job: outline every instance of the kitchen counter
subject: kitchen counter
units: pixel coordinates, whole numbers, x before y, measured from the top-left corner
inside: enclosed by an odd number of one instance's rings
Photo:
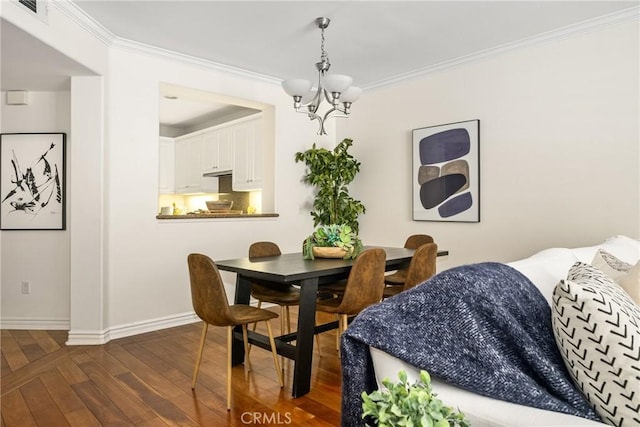
[[[165,220],[177,220],[192,219],[196,220],[201,219],[229,218],[268,218],[279,217],[279,214],[275,213],[247,214],[245,213],[200,213],[196,214],[174,215],[156,215],[156,219]]]

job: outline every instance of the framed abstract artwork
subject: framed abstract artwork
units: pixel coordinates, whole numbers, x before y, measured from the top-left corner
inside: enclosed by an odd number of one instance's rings
[[[14,133],[16,134],[0,134],[0,230],[64,230],[66,226],[65,205],[65,153],[66,133]]]
[[[413,219],[429,221],[471,222],[480,222],[479,141],[480,120],[466,121],[421,128],[413,130]]]

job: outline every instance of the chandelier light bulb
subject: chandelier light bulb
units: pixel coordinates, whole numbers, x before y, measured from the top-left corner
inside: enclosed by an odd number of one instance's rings
[[[291,96],[299,96],[301,97],[305,95],[311,90],[312,84],[310,81],[304,79],[294,78],[283,81],[282,86],[286,93]]]
[[[337,93],[339,94],[343,92],[350,86],[352,82],[352,78],[349,76],[341,74],[328,74],[324,76],[323,80],[326,90],[330,93]]]
[[[340,97],[340,101],[344,103],[352,103],[356,101],[360,96],[362,92],[362,89],[358,87],[354,86],[350,86],[349,88],[342,93]]]

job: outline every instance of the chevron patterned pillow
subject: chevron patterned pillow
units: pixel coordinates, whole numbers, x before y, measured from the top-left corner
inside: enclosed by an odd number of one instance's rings
[[[579,262],[570,267],[566,280],[561,280],[554,290],[552,318],[555,339],[567,367],[574,381],[605,423],[616,426],[640,426],[640,309],[618,285],[601,271],[590,265]]]

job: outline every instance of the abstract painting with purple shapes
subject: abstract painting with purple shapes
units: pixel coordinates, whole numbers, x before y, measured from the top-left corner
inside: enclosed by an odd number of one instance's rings
[[[413,182],[413,220],[479,222],[479,120],[467,121],[422,128],[413,130],[413,151],[414,155]]]

